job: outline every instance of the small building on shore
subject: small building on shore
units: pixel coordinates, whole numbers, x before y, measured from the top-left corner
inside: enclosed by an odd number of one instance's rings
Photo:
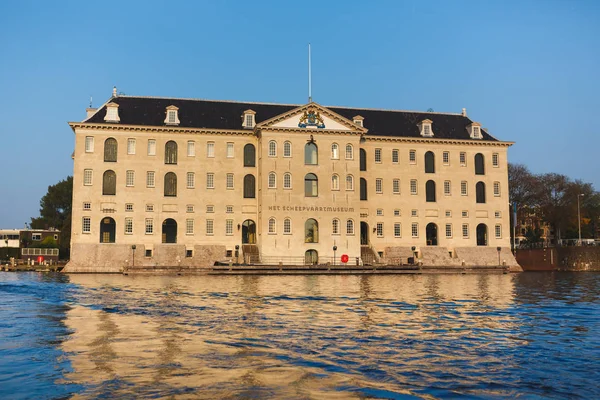
[[[0,230],[0,259],[5,260],[12,258],[27,261],[43,262],[46,261],[54,263],[58,262],[59,258],[60,231],[53,228],[47,229],[14,229]]]

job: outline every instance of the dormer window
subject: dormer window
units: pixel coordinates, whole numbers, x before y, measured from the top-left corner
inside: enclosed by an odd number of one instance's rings
[[[166,108],[166,117],[164,121],[165,125],[179,125],[180,123],[178,116],[178,107],[171,105]]]
[[[358,126],[362,127],[364,126],[363,124],[364,118],[362,116],[358,115],[354,117],[353,118],[353,122]]]
[[[120,122],[118,111],[119,104],[111,102],[107,104],[106,109],[106,115],[104,119],[107,122],[112,122],[116,123]]]
[[[255,125],[255,116],[256,112],[253,112],[255,111],[249,109],[249,110],[244,111],[244,113],[242,117],[243,119],[243,128],[246,129],[253,129]]]
[[[433,137],[434,135],[432,128],[432,121],[428,119],[425,120],[423,120],[418,126],[420,131],[420,135],[424,137]]]
[[[473,139],[482,139],[481,127],[479,123],[474,122],[466,128],[469,130],[470,137]]]

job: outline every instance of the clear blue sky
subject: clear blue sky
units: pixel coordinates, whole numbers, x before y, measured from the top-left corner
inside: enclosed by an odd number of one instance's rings
[[[293,103],[305,103],[307,98],[307,42],[313,43],[313,97],[319,104],[363,107],[461,112],[461,107],[499,139],[517,142],[509,151],[509,161],[527,164],[534,173],[557,172],[592,183],[600,190],[600,134],[597,120],[600,109],[600,1],[320,1],[294,2],[265,1],[157,2],[89,2],[1,1],[0,6],[0,151],[3,171],[0,189],[0,228],[18,228],[38,214],[39,201],[49,186],[72,174],[73,134],[66,121],[82,120],[91,94],[97,107],[109,97],[114,84],[124,94]]]

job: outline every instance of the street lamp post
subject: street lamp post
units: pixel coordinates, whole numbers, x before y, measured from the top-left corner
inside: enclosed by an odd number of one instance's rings
[[[336,259],[336,255],[337,247],[334,243],[333,249],[334,255],[333,264],[335,267]]]
[[[580,247],[582,243],[581,236],[581,225],[580,206],[580,197],[582,197],[585,195],[583,194],[578,194],[577,198],[578,216],[578,233],[579,239],[578,244]]]
[[[135,267],[135,254],[136,246],[134,243],[131,247],[132,251],[132,268]]]

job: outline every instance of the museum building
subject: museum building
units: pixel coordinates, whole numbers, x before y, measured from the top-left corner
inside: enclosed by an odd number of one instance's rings
[[[218,261],[259,264],[310,264],[341,263],[341,256],[347,256],[349,263],[376,264],[406,263],[409,257],[436,265],[497,265],[501,254],[504,262],[516,263],[510,252],[507,151],[511,144],[492,137],[480,124],[469,119],[464,108],[461,113],[421,112],[322,106],[314,102],[300,105],[130,96],[118,95],[115,87],[112,97],[98,109],[88,108],[85,121],[69,123],[75,135],[71,255],[66,271],[94,271],[117,272],[126,267],[206,267]]]

